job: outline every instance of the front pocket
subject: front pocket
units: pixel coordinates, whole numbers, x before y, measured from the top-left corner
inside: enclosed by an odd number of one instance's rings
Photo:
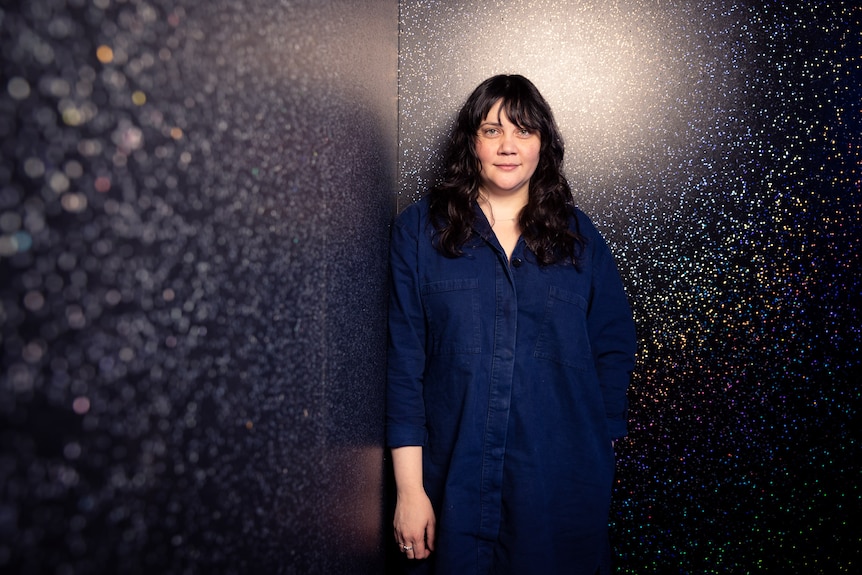
[[[423,298],[427,324],[429,328],[429,352],[434,355],[481,353],[480,338],[479,303],[478,287],[479,283],[477,278],[465,278],[439,281],[425,284],[421,287],[420,292]]]
[[[587,300],[579,294],[554,286],[550,286],[544,316],[534,354],[538,358],[547,359],[564,365],[584,370],[591,369],[592,358],[586,320]]]

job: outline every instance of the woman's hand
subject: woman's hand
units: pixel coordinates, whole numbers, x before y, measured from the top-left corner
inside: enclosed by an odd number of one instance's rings
[[[423,489],[404,492],[399,491],[395,510],[394,521],[395,538],[399,545],[402,552],[410,559],[426,559],[434,548],[435,526],[435,515],[430,501]]]
[[[422,446],[404,446],[392,449],[393,464],[396,483],[397,497],[394,522],[395,537],[401,551],[410,559],[426,559],[434,549],[435,527],[436,521],[432,505],[424,489],[422,463]]]

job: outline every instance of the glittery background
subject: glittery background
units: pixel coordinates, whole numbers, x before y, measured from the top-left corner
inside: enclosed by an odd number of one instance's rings
[[[612,245],[635,311],[640,337],[639,363],[632,387],[630,436],[620,444],[612,526],[619,573],[855,573],[861,570],[860,437],[850,430],[860,408],[860,311],[862,231],[860,179],[862,161],[862,8],[851,2],[564,2],[551,0],[470,2],[402,1],[401,6],[400,87],[400,206],[408,204],[434,180],[446,131],[467,95],[483,78],[498,73],[522,73],[534,81],[552,105],[567,142],[567,171],[580,206],[592,217]]]
[[[33,0],[3,3],[0,13],[0,522],[0,570],[21,573],[380,573],[390,537],[381,482],[385,256],[388,220],[432,183],[454,113],[477,82],[497,72],[524,72],[547,96],[567,139],[567,171],[581,207],[595,220],[614,250],[637,316],[641,345],[631,398],[631,434],[621,445],[612,524],[619,573],[856,573],[860,567],[860,448],[852,425],[860,409],[862,90],[862,10],[850,2],[714,2],[393,1],[303,0],[297,1]]]
[[[0,365],[0,572],[22,574],[335,573],[382,572],[382,383],[385,376],[385,287],[388,226],[394,210],[397,118],[397,3],[366,2],[360,15],[349,2],[298,2],[131,0],[31,0],[1,4],[2,80],[0,84]]]

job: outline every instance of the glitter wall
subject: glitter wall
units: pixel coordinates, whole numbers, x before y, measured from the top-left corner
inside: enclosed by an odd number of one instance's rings
[[[551,103],[567,141],[567,172],[578,202],[604,232],[618,260],[636,315],[640,339],[639,362],[632,389],[630,435],[618,448],[618,470],[612,525],[619,574],[856,573],[862,558],[859,435],[850,431],[860,409],[860,303],[862,255],[862,9],[854,2],[706,2],[495,0],[486,2],[405,0],[401,1],[399,203],[401,208],[427,189],[438,173],[441,145],[463,100],[482,79],[497,73],[522,73],[533,80]]]
[[[396,189],[398,8],[395,0],[365,2],[360,13],[350,1],[29,0],[3,3],[0,12],[0,367],[0,572],[24,574],[155,573],[378,573],[382,571],[382,391],[384,374],[386,251]]]

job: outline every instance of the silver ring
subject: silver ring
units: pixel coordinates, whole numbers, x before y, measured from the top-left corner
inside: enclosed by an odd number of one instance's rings
[[[411,546],[402,545],[402,549],[405,551],[408,551],[413,549],[413,547]]]

